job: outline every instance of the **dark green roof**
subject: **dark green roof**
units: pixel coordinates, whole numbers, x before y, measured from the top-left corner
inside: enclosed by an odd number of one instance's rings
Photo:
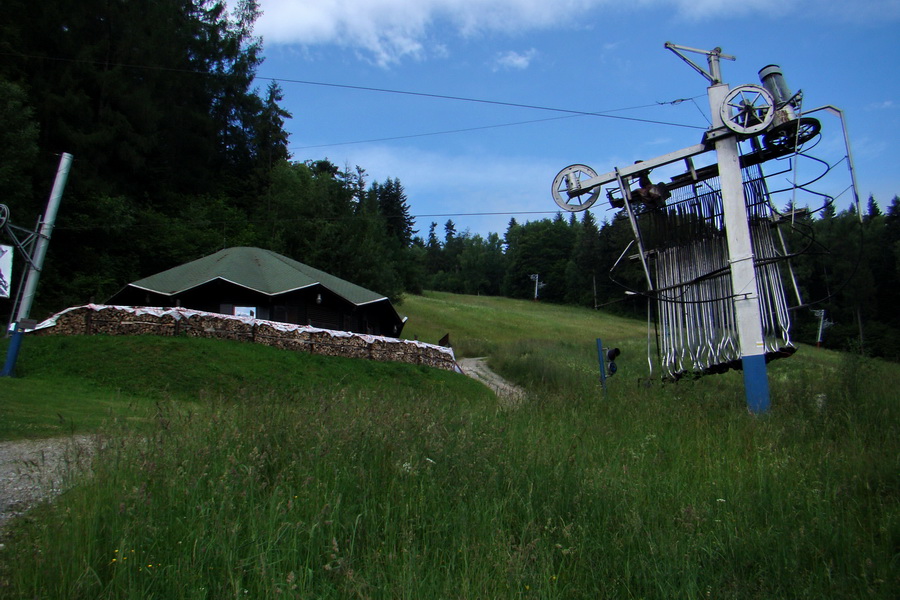
[[[319,284],[357,306],[385,300],[386,297],[271,251],[253,247],[232,247],[131,283],[130,286],[170,296],[175,295],[217,279],[225,280],[267,295],[277,295]]]

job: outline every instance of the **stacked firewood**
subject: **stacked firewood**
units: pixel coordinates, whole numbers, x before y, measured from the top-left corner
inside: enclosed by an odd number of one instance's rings
[[[214,313],[196,311],[185,318],[181,327],[182,334],[192,337],[198,337],[244,341],[253,341],[253,334],[254,326],[245,319],[224,319]]]
[[[253,342],[287,350],[298,350],[322,355],[419,364],[449,370],[458,369],[452,349],[413,341],[326,330],[309,327],[185,309],[165,309],[86,305],[65,310],[40,324],[31,334],[36,335],[150,335],[199,337]]]
[[[33,333],[39,335],[44,334],[67,335],[138,335],[145,334],[171,336],[176,334],[175,326],[177,321],[174,315],[141,314],[118,307],[109,307],[102,311],[93,310],[89,305],[64,311],[55,316],[55,323],[53,327],[36,329]]]

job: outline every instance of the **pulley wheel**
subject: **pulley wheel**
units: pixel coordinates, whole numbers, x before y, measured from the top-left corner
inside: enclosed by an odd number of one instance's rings
[[[799,146],[809,141],[821,132],[821,124],[816,118],[802,117],[787,122],[777,126],[764,134],[763,139],[765,147],[773,150],[793,152]]]
[[[725,126],[733,132],[743,135],[754,135],[764,130],[770,126],[774,118],[775,112],[775,104],[770,92],[761,86],[747,84],[739,86],[731,90],[725,98],[720,108],[720,115]]]
[[[559,207],[568,212],[575,212],[585,210],[594,204],[599,196],[600,192],[599,186],[588,190],[583,190],[580,182],[596,177],[597,173],[591,168],[585,165],[575,164],[565,168],[558,173],[553,182],[552,193],[553,199]]]

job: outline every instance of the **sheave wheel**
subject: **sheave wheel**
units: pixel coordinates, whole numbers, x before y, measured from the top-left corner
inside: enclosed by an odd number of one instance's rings
[[[586,165],[576,164],[565,168],[558,173],[553,181],[552,194],[554,200],[559,207],[566,211],[571,212],[586,210],[595,203],[600,193],[600,187],[582,191],[582,182],[597,176],[596,172]]]
[[[802,117],[782,124],[765,133],[763,137],[764,145],[769,149],[781,151],[794,151],[798,147],[812,139],[820,133],[821,126],[818,120],[808,117]]]
[[[725,98],[720,109],[720,115],[725,126],[736,133],[743,135],[754,135],[766,129],[771,125],[775,112],[775,105],[772,95],[765,88],[755,85],[741,85],[731,90]]]

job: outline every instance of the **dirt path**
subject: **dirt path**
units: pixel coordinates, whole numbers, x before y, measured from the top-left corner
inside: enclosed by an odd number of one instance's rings
[[[66,478],[87,465],[95,447],[95,439],[91,436],[82,435],[45,439],[0,442],[0,537],[7,521],[26,512],[41,501],[59,494]]]
[[[483,356],[479,358],[467,358],[459,359],[457,362],[464,374],[479,381],[494,391],[501,400],[508,406],[518,406],[524,398],[525,392],[523,389],[507,381],[489,369]]]

